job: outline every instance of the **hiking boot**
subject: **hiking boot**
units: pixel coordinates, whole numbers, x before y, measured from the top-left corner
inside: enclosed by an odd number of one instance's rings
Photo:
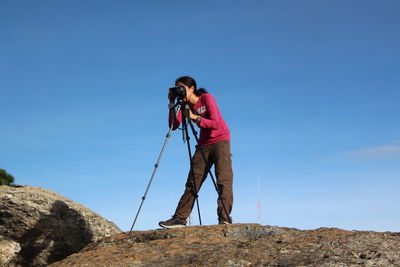
[[[219,223],[220,225],[223,224],[221,225],[226,224],[231,224],[232,219],[230,216],[230,220],[224,219],[219,219]]]
[[[166,221],[160,221],[159,224],[161,227],[169,229],[185,227],[186,225],[186,220],[181,219],[174,217],[172,217],[172,218]]]

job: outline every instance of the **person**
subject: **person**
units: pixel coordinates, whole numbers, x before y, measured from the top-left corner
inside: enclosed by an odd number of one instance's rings
[[[230,131],[221,114],[213,96],[203,88],[197,89],[196,81],[192,77],[184,76],[177,79],[175,83],[176,86],[183,86],[186,90],[186,95],[183,100],[188,102],[190,108],[188,114],[190,118],[200,129],[200,134],[199,143],[193,156],[191,166],[185,187],[185,190],[177,206],[175,213],[171,219],[159,222],[160,226],[166,228],[177,228],[186,226],[187,219],[192,211],[197,193],[205,180],[212,165],[215,165],[215,171],[216,181],[219,192],[217,203],[217,211],[219,224],[228,224],[232,223],[232,219],[230,215],[233,203],[233,192],[232,188],[233,176],[230,143]],[[170,108],[169,117],[169,125],[174,130],[179,127],[182,120],[182,114],[180,111],[175,116],[175,110]],[[173,96],[169,94],[170,107],[172,107],[175,100]],[[202,151],[203,151],[207,164],[203,158]]]

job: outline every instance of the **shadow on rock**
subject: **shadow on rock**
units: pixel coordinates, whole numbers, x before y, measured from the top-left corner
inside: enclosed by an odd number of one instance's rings
[[[53,204],[49,214],[43,215],[32,228],[24,233],[19,242],[21,246],[21,250],[19,254],[19,264],[26,266],[41,266],[43,262],[51,263],[61,260],[71,254],[79,251],[88,244],[93,241],[93,234],[88,225],[80,213],[75,210],[70,208],[67,204],[62,201],[57,200]]]

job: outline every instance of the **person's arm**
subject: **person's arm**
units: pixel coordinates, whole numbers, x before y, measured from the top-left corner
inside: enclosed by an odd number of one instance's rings
[[[182,121],[182,114],[180,109],[177,115],[176,114],[176,119],[174,114],[175,112],[175,108],[173,108],[169,110],[169,127],[173,126],[173,130],[177,129]]]
[[[202,128],[211,129],[215,130],[219,128],[219,115],[218,108],[216,104],[216,102],[213,96],[209,94],[207,94],[205,100],[205,104],[208,112],[210,116],[207,118],[201,117],[201,119],[198,125]]]
[[[181,110],[179,110],[178,115],[177,113],[175,117],[175,110],[174,106],[175,100],[175,96],[170,92],[168,93],[168,97],[170,104],[168,105],[169,111],[169,120],[168,118],[169,125],[169,129],[172,125],[172,130],[174,130],[178,128],[182,120],[182,117]]]

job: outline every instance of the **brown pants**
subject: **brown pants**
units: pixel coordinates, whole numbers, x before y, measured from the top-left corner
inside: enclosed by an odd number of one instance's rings
[[[231,156],[230,145],[230,141],[226,140],[209,145],[201,146],[196,146],[196,151],[192,159],[192,167],[189,173],[186,184],[186,188],[178,204],[174,217],[185,219],[190,215],[194,204],[196,195],[207,176],[209,170],[214,163],[215,166],[215,173],[220,194],[217,202],[218,206],[217,211],[219,219],[229,221],[229,214],[231,213],[233,202],[233,196],[232,187],[233,177]],[[208,164],[205,163],[200,149],[201,147],[203,151]]]

